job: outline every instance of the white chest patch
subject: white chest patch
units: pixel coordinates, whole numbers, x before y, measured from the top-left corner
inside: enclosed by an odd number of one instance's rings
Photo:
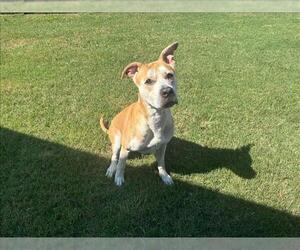
[[[173,135],[173,122],[170,110],[165,110],[158,112],[152,109],[148,121],[145,125],[143,129],[145,133],[145,135],[142,141],[137,138],[133,138],[130,142],[130,151],[137,151],[144,154],[148,154],[153,153],[159,148],[161,144],[165,144],[169,142]]]

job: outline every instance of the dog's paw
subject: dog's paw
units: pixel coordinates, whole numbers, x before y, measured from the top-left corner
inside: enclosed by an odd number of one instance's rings
[[[115,179],[115,183],[117,186],[121,186],[124,182],[124,176],[117,176],[116,174]]]
[[[106,174],[106,176],[110,178],[113,177],[114,173],[116,172],[116,168],[112,166],[111,166],[107,169]]]
[[[164,174],[160,175],[160,176],[162,180],[166,185],[170,185],[174,184],[173,180],[171,176],[167,174]]]
[[[171,176],[167,173],[165,169],[161,167],[158,167],[159,173],[159,175],[162,180],[166,185],[170,185],[174,184],[174,183]]]

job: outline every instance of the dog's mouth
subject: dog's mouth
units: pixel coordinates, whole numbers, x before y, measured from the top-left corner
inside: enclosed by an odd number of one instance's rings
[[[179,104],[178,103],[177,97],[175,100],[171,100],[167,102],[163,105],[163,108],[169,108],[175,105],[175,104]]]

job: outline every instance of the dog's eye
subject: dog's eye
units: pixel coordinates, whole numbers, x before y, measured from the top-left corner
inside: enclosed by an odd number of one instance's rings
[[[145,84],[149,85],[153,83],[153,80],[149,79],[148,78],[145,82]]]
[[[166,76],[167,79],[172,79],[174,76],[174,74],[172,73],[168,73]]]

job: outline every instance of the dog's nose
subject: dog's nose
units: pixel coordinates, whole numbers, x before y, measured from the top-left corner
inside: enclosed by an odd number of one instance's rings
[[[161,95],[166,98],[169,97],[169,96],[174,94],[174,92],[173,88],[170,87],[166,87],[161,90]]]

